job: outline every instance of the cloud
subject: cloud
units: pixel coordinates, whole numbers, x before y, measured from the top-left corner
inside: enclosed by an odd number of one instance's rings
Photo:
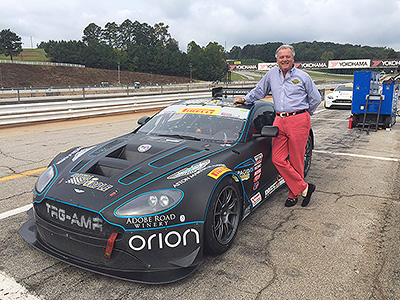
[[[85,27],[92,22],[102,27],[108,22],[122,23],[126,19],[153,24],[163,22],[169,26],[170,33],[180,44],[181,49],[186,50],[187,43],[194,41],[198,44],[204,46],[211,42],[217,42],[227,46],[228,51],[233,45],[259,44],[278,41],[286,43],[293,43],[303,41],[325,41],[387,47],[400,51],[400,42],[395,36],[400,24],[400,0],[377,1],[373,0],[300,0],[296,1],[288,0],[229,0],[146,0],[116,0],[107,2],[90,0],[81,1],[75,0],[41,1],[19,0],[10,5],[3,5],[0,14],[0,29],[10,29],[22,37],[25,47],[31,47],[31,36],[34,44],[50,40],[80,40]]]

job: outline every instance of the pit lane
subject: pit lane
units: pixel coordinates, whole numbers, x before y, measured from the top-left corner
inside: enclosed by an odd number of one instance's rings
[[[43,299],[164,299],[357,299],[400,299],[400,259],[398,254],[400,211],[399,165],[400,153],[400,118],[391,131],[365,132],[347,129],[350,112],[346,110],[327,110],[321,105],[312,119],[316,142],[312,165],[307,180],[316,184],[317,189],[309,206],[303,209],[300,205],[288,209],[283,206],[287,193],[286,187],[278,191],[253,214],[242,223],[233,247],[222,256],[208,256],[198,270],[188,278],[173,284],[157,286],[152,286],[127,282],[102,276],[70,266],[44,255],[30,247],[18,234],[19,227],[29,218],[23,211],[16,211],[8,216],[4,214],[15,209],[29,206],[32,200],[32,189],[39,173],[14,177],[0,182],[0,214],[5,217],[0,219],[1,245],[0,251],[2,258],[0,270],[5,276],[21,286],[30,294]],[[62,150],[79,145],[85,146],[101,142],[128,132],[136,127],[136,120],[144,113],[0,129],[0,179],[45,167],[52,157]],[[16,295],[2,287],[0,291],[0,299],[16,299]]]

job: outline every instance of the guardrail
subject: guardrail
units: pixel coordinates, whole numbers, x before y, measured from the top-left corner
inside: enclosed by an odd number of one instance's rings
[[[210,90],[184,91],[172,93],[158,94],[149,93],[145,95],[139,95],[127,97],[95,99],[89,99],[83,100],[79,99],[73,100],[59,100],[55,102],[24,103],[4,105],[0,105],[0,126],[22,124],[44,121],[49,121],[102,115],[160,109],[165,107],[179,100],[211,97],[211,88]],[[319,88],[322,97],[324,97],[326,86],[324,85]],[[244,87],[249,85],[240,84],[234,87]]]
[[[177,84],[155,85],[142,86],[139,88],[132,85],[130,86],[113,86],[101,87],[97,86],[65,87],[36,87],[14,88],[0,88],[0,104],[26,103],[36,101],[34,102],[55,98],[53,99],[65,100],[69,99],[74,100],[85,99],[125,97],[149,93],[157,94],[182,92],[180,91],[192,92],[202,90],[210,90],[216,85],[209,83],[189,83],[185,84]],[[250,83],[241,83],[242,86],[248,86]],[[254,83],[251,83],[254,87]]]
[[[45,65],[58,66],[77,67],[85,68],[85,65],[75,64],[65,63],[47,62],[30,61],[26,61],[12,60],[14,61],[8,60],[0,60],[0,63],[10,63],[15,64],[34,65]]]
[[[191,93],[168,95],[156,95],[108,99],[86,100],[70,100],[61,102],[20,104],[4,105],[0,106],[0,125],[11,125],[35,122],[67,119],[100,115],[147,110],[161,109],[179,100],[199,98],[210,96],[210,92],[198,92]]]

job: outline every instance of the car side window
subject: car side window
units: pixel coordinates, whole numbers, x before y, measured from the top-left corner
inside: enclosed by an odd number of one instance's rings
[[[249,135],[257,134],[261,133],[261,130],[264,126],[269,125],[273,126],[273,122],[275,118],[275,111],[272,105],[263,105],[258,108],[254,114],[249,130]]]

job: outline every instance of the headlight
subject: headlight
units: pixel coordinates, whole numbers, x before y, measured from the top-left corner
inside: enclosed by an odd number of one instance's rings
[[[36,183],[35,188],[36,190],[39,194],[42,193],[47,186],[54,177],[55,173],[54,168],[51,166],[50,166],[42,173]]]
[[[125,203],[119,207],[115,211],[115,215],[119,217],[128,217],[141,216],[158,213],[165,211],[170,209],[179,203],[183,197],[183,192],[179,190],[175,189],[165,189],[167,190],[162,190],[145,193],[136,197]]]
[[[330,95],[328,95],[327,98],[330,99],[334,99],[334,97]]]

